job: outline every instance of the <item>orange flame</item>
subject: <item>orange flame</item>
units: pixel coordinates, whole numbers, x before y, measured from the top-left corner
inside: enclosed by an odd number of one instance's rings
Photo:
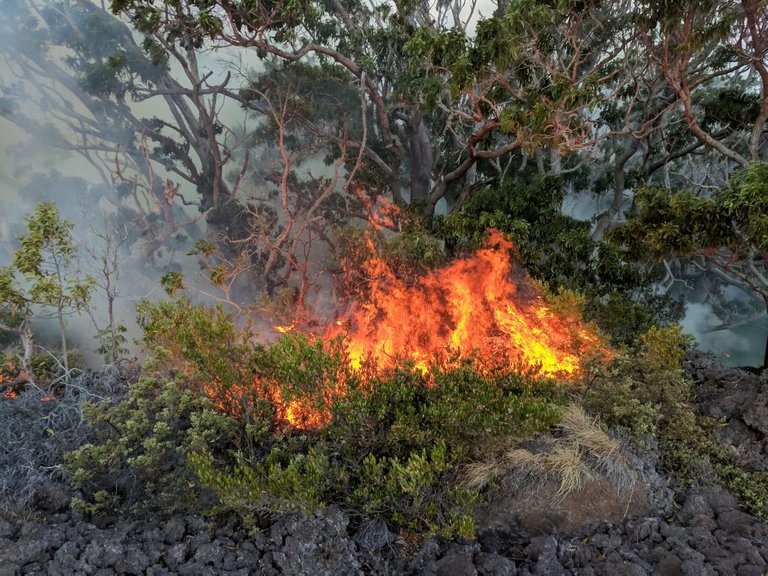
[[[11,359],[6,359],[5,365],[0,365],[0,385],[5,385],[6,388],[3,394],[4,398],[9,399],[15,399],[18,395],[12,386],[15,379],[13,376],[18,370]]]
[[[352,367],[357,369],[369,357],[380,367],[391,367],[398,361],[409,360],[424,373],[435,363],[449,359],[474,357],[489,364],[522,364],[537,368],[542,376],[569,377],[580,372],[580,355],[589,348],[602,348],[598,336],[577,319],[559,316],[547,306],[519,267],[513,268],[511,260],[514,245],[497,232],[491,231],[489,245],[470,258],[460,259],[423,277],[411,286],[396,278],[386,263],[376,257],[363,265],[367,276],[371,279],[368,300],[352,304],[344,323],[330,326],[323,337],[328,340],[340,336],[344,338]]]
[[[399,229],[398,221],[401,215],[401,211],[399,207],[391,202],[388,198],[377,194],[370,194],[363,188],[359,186],[353,191],[360,201],[367,216],[366,221],[376,229],[386,228],[392,230]]]
[[[330,421],[330,415],[328,411],[319,406],[309,398],[298,396],[288,399],[284,398],[281,386],[277,382],[256,378],[251,385],[238,384],[225,388],[218,379],[205,386],[205,393],[213,401],[215,406],[222,411],[239,417],[253,410],[253,393],[262,398],[268,400],[273,407],[275,422],[279,425],[285,425],[304,430],[311,430],[323,427]],[[338,386],[334,387],[327,385],[324,401],[327,406],[332,402],[332,396],[342,393]]]
[[[341,336],[351,368],[359,372],[370,359],[374,370],[388,369],[405,360],[425,374],[436,364],[445,366],[463,359],[475,360],[480,368],[522,365],[546,376],[568,378],[580,373],[582,355],[589,350],[609,354],[596,332],[576,318],[556,314],[546,303],[520,267],[513,264],[513,244],[497,232],[491,230],[488,245],[471,257],[462,259],[427,274],[410,285],[397,278],[387,264],[379,258],[373,258],[361,265],[370,280],[366,301],[354,302],[343,318],[329,324],[319,336],[326,344]],[[277,423],[301,429],[317,429],[331,421],[328,406],[345,393],[343,378],[340,374],[334,383],[324,382],[323,396],[319,401],[300,396],[285,398],[278,382],[256,379],[249,388],[238,386],[224,392],[214,385],[207,387],[208,394],[223,411],[242,415],[244,397],[253,392],[272,403]],[[297,329],[294,324],[274,327],[278,332],[287,333]]]

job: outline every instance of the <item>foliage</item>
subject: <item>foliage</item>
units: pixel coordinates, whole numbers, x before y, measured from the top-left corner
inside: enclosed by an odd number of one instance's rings
[[[88,277],[75,275],[70,268],[76,255],[77,247],[72,238],[71,232],[73,224],[60,218],[57,208],[52,203],[41,203],[36,208],[34,214],[25,218],[27,225],[27,232],[20,237],[20,248],[14,253],[13,268],[3,270],[3,291],[0,295],[1,300],[18,308],[35,305],[54,308],[58,311],[65,309],[76,311],[81,309],[87,304],[92,286],[92,280]],[[22,274],[29,285],[26,292],[13,284],[14,271]]]
[[[700,197],[686,191],[673,193],[659,187],[644,188],[637,192],[638,212],[624,225],[613,230],[610,235],[618,242],[628,247],[630,257],[641,260],[651,254],[658,258],[669,255],[695,257],[713,264],[738,281],[743,281],[768,302],[768,288],[764,276],[764,265],[758,256],[768,249],[768,190],[766,183],[768,175],[768,163],[757,162],[733,175],[730,186],[721,189],[712,197]]]
[[[195,476],[185,467],[185,454],[194,447],[206,446],[210,449],[226,446],[233,433],[233,421],[217,410],[208,398],[170,382],[149,378],[143,378],[131,386],[127,400],[114,404],[85,404],[82,410],[94,430],[91,442],[66,455],[65,469],[71,475],[73,487],[81,492],[73,503],[76,508],[91,513],[123,507],[168,511],[184,511],[200,509],[201,487]]]
[[[642,336],[633,351],[616,356],[607,366],[597,366],[596,371],[589,376],[584,395],[586,406],[601,417],[606,424],[623,430],[631,437],[643,444],[655,441],[668,432],[670,427],[678,423],[682,414],[691,413],[692,392],[691,383],[682,373],[682,357],[690,342],[681,332],[679,327],[652,328]]]
[[[733,453],[715,439],[714,430],[721,422],[699,415],[695,409],[692,383],[682,372],[682,358],[691,341],[681,333],[679,328],[653,328],[641,338],[637,348],[627,354],[617,357],[608,365],[592,373],[592,379],[583,392],[584,402],[610,426],[618,427],[642,446],[658,445],[664,467],[677,481],[687,484],[698,482],[708,475],[713,476],[739,496],[746,507],[758,518],[765,518],[767,513],[768,492],[765,472],[746,468],[738,463]]]
[[[420,221],[406,217],[402,231],[396,234],[389,234],[385,232],[376,232],[351,226],[337,229],[334,237],[335,245],[334,255],[341,269],[341,293],[364,298],[365,288],[368,283],[362,272],[361,264],[372,259],[380,259],[386,262],[395,276],[408,284],[415,282],[428,270],[438,266],[446,261],[445,251],[441,240],[428,232]]]
[[[247,344],[248,334],[238,332],[230,314],[224,312],[221,307],[196,306],[185,296],[176,300],[159,302],[142,301],[137,307],[139,325],[144,330],[144,342],[151,355],[148,369],[158,374],[182,376],[190,388],[218,379],[225,386],[231,386],[242,381],[241,369],[247,364],[248,348]]]
[[[338,343],[325,344],[304,335],[284,335],[271,346],[252,345],[220,309],[194,306],[183,297],[176,301],[141,305],[141,322],[152,357],[146,369],[155,374],[178,379],[180,384],[148,377],[132,387],[128,401],[108,407],[88,407],[88,417],[101,436],[69,457],[68,468],[84,494],[78,505],[91,512],[115,506],[157,505],[172,502],[175,490],[187,491],[176,506],[200,495],[201,486],[213,489],[218,499],[217,512],[232,511],[253,527],[275,512],[296,509],[308,511],[334,502],[366,516],[376,516],[405,529],[423,533],[438,531],[450,536],[472,537],[472,508],[479,494],[459,485],[457,471],[471,456],[508,436],[523,437],[546,429],[559,420],[557,405],[565,396],[557,383],[520,375],[509,369],[486,367],[482,373],[471,362],[425,374],[408,367],[381,373],[370,364],[353,373]],[[315,431],[287,425],[286,405],[293,402],[327,413],[326,425]]]
[[[431,382],[421,373],[406,369],[393,371],[366,383],[349,380],[346,393],[330,405],[331,422],[312,436],[280,435],[266,454],[239,453],[237,463],[228,469],[206,452],[193,455],[192,463],[202,480],[216,490],[225,509],[232,509],[252,521],[276,510],[299,508],[307,511],[335,501],[363,515],[381,517],[399,527],[422,532],[438,531],[449,536],[472,536],[471,510],[479,495],[458,485],[456,471],[469,455],[506,435],[527,435],[545,429],[558,420],[559,412],[550,404],[558,395],[556,388],[507,373],[498,375],[490,382],[469,366],[460,369],[433,372]],[[294,371],[298,362],[305,376],[310,365],[307,358],[281,354],[283,370]],[[326,362],[319,355],[313,362]]]
[[[748,470],[733,464],[726,464],[717,468],[720,481],[740,497],[745,506],[754,516],[763,521],[768,520],[768,472],[764,471]]]
[[[126,334],[128,330],[124,324],[115,324],[112,326],[108,326],[103,328],[99,328],[94,336],[98,343],[98,347],[96,348],[95,352],[101,355],[107,363],[111,363],[115,362],[120,358],[126,356],[130,350],[125,346],[129,343]]]
[[[39,203],[32,215],[25,218],[28,230],[19,238],[20,248],[14,253],[12,267],[0,269],[0,302],[27,323],[31,317],[53,317],[58,320],[62,351],[62,361],[65,375],[69,378],[69,351],[67,345],[65,315],[80,311],[87,307],[94,284],[94,279],[78,272],[73,266],[77,251],[71,232],[74,224],[61,218],[55,205],[50,203]],[[26,283],[25,287],[17,284],[15,274],[20,272]],[[27,358],[31,356],[31,349],[24,352]],[[31,342],[24,345],[30,347]]]

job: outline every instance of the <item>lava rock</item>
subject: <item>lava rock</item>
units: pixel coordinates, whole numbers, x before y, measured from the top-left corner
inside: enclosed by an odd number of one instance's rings
[[[517,570],[515,563],[510,559],[495,553],[480,552],[476,556],[474,562],[479,576],[516,576]]]
[[[21,568],[18,563],[0,563],[0,576],[21,576],[22,573]]]
[[[186,525],[182,517],[174,516],[164,524],[163,530],[164,540],[166,544],[173,544],[181,541],[185,535],[186,531]]]
[[[179,565],[186,562],[188,546],[185,542],[172,545],[163,555],[162,558],[165,566],[171,570],[175,570]]]

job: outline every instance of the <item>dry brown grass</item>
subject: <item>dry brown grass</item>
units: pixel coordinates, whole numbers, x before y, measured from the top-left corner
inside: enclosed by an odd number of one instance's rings
[[[503,465],[501,459],[488,459],[487,461],[481,462],[471,463],[466,466],[463,471],[463,483],[467,488],[479,490],[485,488],[493,479],[498,477],[503,471]]]
[[[547,450],[537,453],[515,445],[504,451],[493,455],[484,461],[467,466],[464,475],[466,485],[471,488],[482,489],[495,479],[505,474],[533,484],[542,484],[549,480],[559,481],[559,486],[554,495],[555,501],[559,501],[582,487],[589,480],[602,477],[607,479],[619,489],[631,488],[636,477],[621,449],[620,443],[605,432],[594,419],[590,418],[579,405],[570,405],[563,410],[560,427],[563,433],[562,437],[554,439]]]

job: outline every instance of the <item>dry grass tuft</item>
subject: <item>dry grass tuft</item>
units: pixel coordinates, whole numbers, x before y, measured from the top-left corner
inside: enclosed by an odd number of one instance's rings
[[[628,460],[622,452],[620,443],[605,432],[594,419],[590,418],[579,405],[570,405],[563,411],[561,424],[561,428],[568,437],[581,448],[592,469],[598,474],[607,478],[619,489],[626,489],[632,487],[636,478],[631,468]]]
[[[584,464],[581,451],[573,444],[555,444],[551,452],[535,454],[528,450],[519,448],[510,450],[505,454],[504,461],[508,468],[530,479],[552,478],[559,479],[560,485],[555,495],[555,499],[559,501],[569,494],[582,486],[592,475],[589,469]]]
[[[467,466],[465,470],[465,483],[468,487],[479,489],[485,487],[495,478],[505,474],[510,474],[519,479],[534,483],[552,479],[559,480],[559,487],[554,496],[555,501],[560,501],[583,486],[589,480],[601,477],[606,478],[620,490],[631,488],[636,478],[628,460],[622,452],[620,443],[605,432],[594,419],[590,418],[579,405],[570,405],[563,410],[560,427],[564,435],[555,440],[547,451],[537,453],[515,446],[484,461]]]
[[[560,426],[566,434],[587,451],[592,454],[608,458],[624,459],[619,442],[606,434],[594,419],[590,418],[580,406],[573,404],[564,409]]]
[[[463,485],[468,488],[478,490],[485,488],[492,480],[500,475],[502,471],[502,461],[495,459],[490,459],[484,462],[469,463],[463,470]]]

